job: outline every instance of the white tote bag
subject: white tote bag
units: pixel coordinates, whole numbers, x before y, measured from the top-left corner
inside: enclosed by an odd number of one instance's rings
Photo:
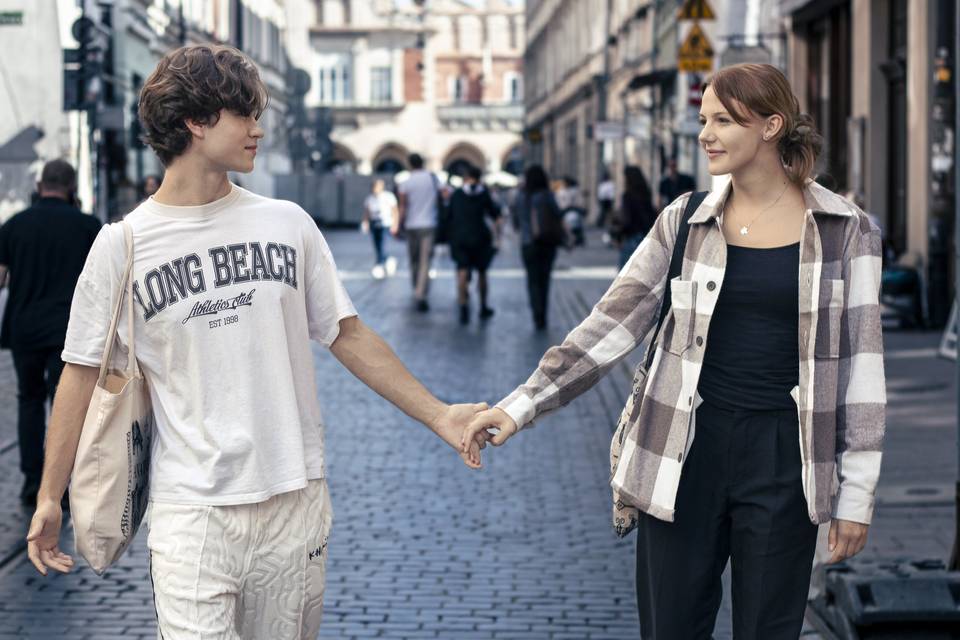
[[[127,257],[100,367],[99,377],[86,414],[75,460],[70,488],[70,503],[77,550],[99,576],[118,560],[135,536],[147,507],[150,453],[154,429],[152,406],[146,384],[135,358],[134,315],[132,289],[133,239],[128,223],[121,223],[124,229]],[[116,343],[118,322],[124,307],[127,312],[129,351],[125,371],[110,370],[111,355]]]

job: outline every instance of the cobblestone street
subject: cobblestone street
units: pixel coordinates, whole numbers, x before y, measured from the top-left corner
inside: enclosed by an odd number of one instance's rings
[[[326,351],[315,346],[318,391],[325,418],[329,480],[336,516],[330,544],[325,612],[320,638],[562,639],[639,638],[633,583],[635,537],[618,541],[609,523],[608,450],[613,427],[627,393],[633,366],[625,362],[585,396],[496,451],[486,450],[482,472],[468,470],[452,450],[357,381]],[[591,235],[589,248],[561,254],[552,292],[550,331],[535,334],[526,303],[526,292],[516,247],[508,243],[494,264],[490,296],[497,315],[484,325],[476,320],[476,300],[469,326],[458,325],[450,259],[438,259],[429,315],[414,312],[401,244],[391,244],[401,269],[393,279],[372,280],[370,240],[352,231],[330,231],[326,234],[360,316],[386,339],[412,371],[438,396],[449,402],[498,400],[528,376],[545,350],[585,316],[613,278],[616,254]],[[876,518],[865,555],[947,558],[953,542],[953,486],[956,476],[956,418],[953,364],[934,357],[939,334],[889,332],[886,337],[889,408],[887,445]],[[101,580],[84,566],[68,576],[40,577],[26,561],[22,543],[28,517],[16,501],[21,481],[17,460],[15,383],[8,351],[0,356],[0,638],[68,638],[81,640],[156,637],[143,532],[121,563]],[[729,639],[729,602],[726,597],[716,633],[717,640]]]

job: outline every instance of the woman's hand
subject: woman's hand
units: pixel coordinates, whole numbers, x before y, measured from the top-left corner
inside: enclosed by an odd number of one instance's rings
[[[488,405],[484,403],[476,404],[461,404],[449,405],[427,426],[449,445],[456,450],[468,467],[475,469],[481,468],[480,450],[484,448],[491,436],[485,432],[472,435],[468,441],[462,437],[467,427],[478,413],[487,409]]]
[[[478,412],[464,430],[461,439],[461,451],[465,454],[477,437],[486,437],[493,446],[501,446],[508,439],[518,431],[518,427],[514,420],[499,407]],[[492,428],[497,431],[492,436],[487,430]]]
[[[833,519],[830,526],[828,542],[828,550],[833,554],[827,564],[832,564],[852,557],[858,553],[865,547],[869,525],[840,519]]]

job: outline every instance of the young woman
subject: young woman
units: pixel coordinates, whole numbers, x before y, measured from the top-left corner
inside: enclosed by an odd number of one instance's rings
[[[528,294],[535,327],[539,331],[545,330],[547,325],[547,314],[550,279],[558,245],[562,243],[562,231],[558,237],[548,231],[560,229],[562,215],[554,196],[550,189],[550,182],[542,165],[532,165],[525,170],[523,188],[518,192],[513,211],[514,227],[520,231],[522,257],[527,277]],[[553,225],[545,225],[552,220]]]
[[[637,166],[629,165],[624,170],[625,187],[620,209],[615,215],[612,225],[613,234],[620,245],[620,254],[618,268],[622,268],[653,226],[657,216],[653,203],[649,185],[641,169]]]
[[[638,529],[637,594],[644,639],[709,639],[721,598],[721,575],[729,559],[732,563],[733,631],[737,639],[795,640],[800,632],[819,523],[830,522],[831,562],[849,558],[864,548],[880,466],[885,401],[879,304],[880,233],[855,205],[809,180],[822,142],[807,116],[802,114],[784,76],[773,66],[748,64],[722,69],[708,83],[702,99],[700,140],[713,175],[730,174],[730,181],[703,201],[691,216],[681,275],[671,281],[668,314],[656,342],[649,371],[638,369],[634,390],[620,422],[612,453],[618,455],[611,482],[623,513],[634,507],[639,513],[621,523],[620,532]],[[519,429],[584,392],[643,340],[657,322],[675,240],[688,199],[684,195],[667,208],[588,318],[545,355],[535,373],[495,408],[477,415],[463,439],[491,427],[498,431],[492,442],[500,445]]]
[[[398,205],[397,200],[393,193],[385,189],[384,179],[374,179],[370,193],[364,201],[364,212],[360,227],[364,233],[370,233],[373,241],[376,261],[372,271],[374,278],[381,279],[388,275],[394,275],[396,264],[395,258],[388,256],[384,246],[384,229],[390,229],[398,214]]]
[[[480,304],[479,316],[483,321],[494,316],[494,311],[488,304],[488,284],[487,271],[496,252],[496,238],[499,234],[500,210],[482,181],[482,172],[480,168],[471,166],[467,170],[462,187],[454,192],[448,205],[449,215],[448,239],[451,253],[457,269],[457,296],[460,324],[469,323],[469,284],[473,270],[477,272]]]

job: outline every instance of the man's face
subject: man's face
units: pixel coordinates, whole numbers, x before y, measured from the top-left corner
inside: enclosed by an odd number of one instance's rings
[[[193,145],[216,170],[250,173],[253,169],[259,140],[263,138],[264,132],[253,115],[242,116],[227,110],[221,110],[219,119],[215,124],[203,127],[204,134],[202,138],[194,138]]]

